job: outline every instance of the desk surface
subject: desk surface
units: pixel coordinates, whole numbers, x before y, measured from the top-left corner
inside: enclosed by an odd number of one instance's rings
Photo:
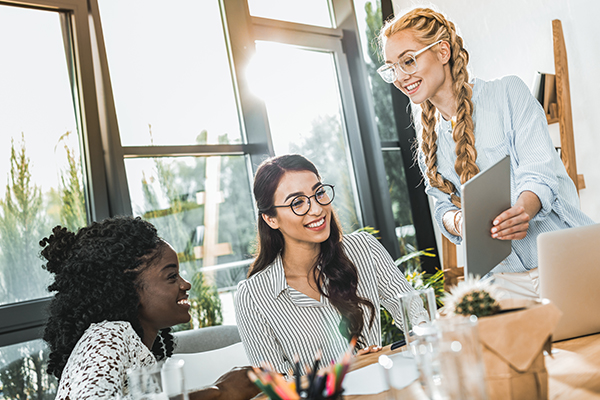
[[[549,400],[600,400],[600,334],[599,334],[558,342],[553,344],[553,355],[544,357],[549,376]],[[388,346],[380,352],[358,357],[352,365],[351,370],[358,369],[377,362],[380,355],[385,354],[396,354],[399,350],[392,352]],[[407,400],[429,400],[418,383],[414,381],[411,385],[399,391],[400,398]],[[387,392],[374,395],[362,395],[344,396],[344,400],[387,400]],[[265,395],[256,398],[266,399]]]
[[[600,400],[600,334],[599,334],[558,342],[553,344],[553,357],[545,356],[546,367],[549,373],[549,399],[554,400],[565,400],[569,399],[586,400]]]
[[[600,400],[600,334],[588,336],[554,343],[552,356],[546,356],[545,361],[549,376],[549,400]],[[418,383],[414,383],[400,391],[401,398],[408,400],[428,400]],[[388,347],[381,352],[367,355],[358,358],[352,366],[352,370],[357,369],[376,362],[381,354],[392,354]],[[345,396],[345,400],[386,400],[386,393],[381,393],[376,395]]]

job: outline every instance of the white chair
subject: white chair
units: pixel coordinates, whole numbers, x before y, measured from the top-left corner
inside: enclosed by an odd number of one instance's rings
[[[184,361],[183,371],[185,388],[188,392],[200,389],[204,387],[212,385],[220,376],[235,367],[239,367],[246,366],[250,364],[247,357],[242,342],[237,343],[220,349],[196,353],[174,354],[171,358],[176,361],[180,359]]]
[[[241,342],[241,340],[238,329],[236,325],[220,325],[185,331],[175,332],[174,334],[176,343],[174,353],[197,353],[217,349]]]
[[[171,358],[175,361],[184,360],[183,372],[185,389],[189,392],[211,385],[222,375],[233,368],[250,365],[238,332],[237,326],[223,325],[175,333],[176,341],[175,353]]]

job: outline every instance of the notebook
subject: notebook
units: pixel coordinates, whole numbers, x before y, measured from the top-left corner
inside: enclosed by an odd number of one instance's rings
[[[567,229],[540,234],[537,239],[538,249],[540,294],[542,298],[548,298],[564,313],[553,334],[553,340],[557,341],[600,332],[600,262],[600,224]]]
[[[510,156],[505,156],[495,164],[480,173],[461,186],[462,196],[463,224],[462,229],[464,242],[465,276],[469,274],[483,277],[511,253],[511,241],[491,238],[491,229],[494,218],[511,207],[510,166]]]

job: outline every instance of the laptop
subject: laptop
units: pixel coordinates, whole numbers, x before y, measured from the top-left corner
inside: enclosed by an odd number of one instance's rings
[[[463,224],[462,228],[464,244],[465,276],[471,275],[483,277],[511,253],[511,241],[491,238],[491,231],[493,219],[511,206],[510,165],[510,156],[506,156],[493,165],[463,184],[461,189],[462,195]]]
[[[600,262],[600,224],[560,230],[541,234],[537,238],[538,250],[540,297],[549,299],[562,311],[563,315],[559,321],[553,334],[553,341],[557,341],[600,332]]]

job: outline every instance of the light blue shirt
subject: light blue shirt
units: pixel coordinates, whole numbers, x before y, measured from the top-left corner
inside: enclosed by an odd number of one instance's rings
[[[511,201],[513,205],[523,191],[530,191],[536,194],[541,202],[542,208],[530,222],[526,237],[521,240],[512,240],[512,253],[493,269],[491,273],[510,272],[522,272],[536,268],[538,264],[536,240],[540,233],[572,227],[593,224],[593,220],[580,211],[577,191],[552,143],[548,130],[546,116],[539,102],[534,98],[525,84],[517,76],[508,76],[498,80],[490,81],[474,80],[473,92],[475,135],[475,145],[477,152],[476,164],[482,172],[508,154],[511,158]],[[451,122],[441,118],[435,130],[438,134],[437,164],[439,173],[460,191],[461,184],[460,179],[454,168],[456,158],[455,145],[452,136]],[[460,244],[463,239],[446,231],[441,218],[446,212],[457,209],[450,201],[450,196],[431,186],[425,176],[426,193],[435,199],[434,217],[443,234],[456,244]],[[419,165],[425,177],[424,154],[419,150]]]

